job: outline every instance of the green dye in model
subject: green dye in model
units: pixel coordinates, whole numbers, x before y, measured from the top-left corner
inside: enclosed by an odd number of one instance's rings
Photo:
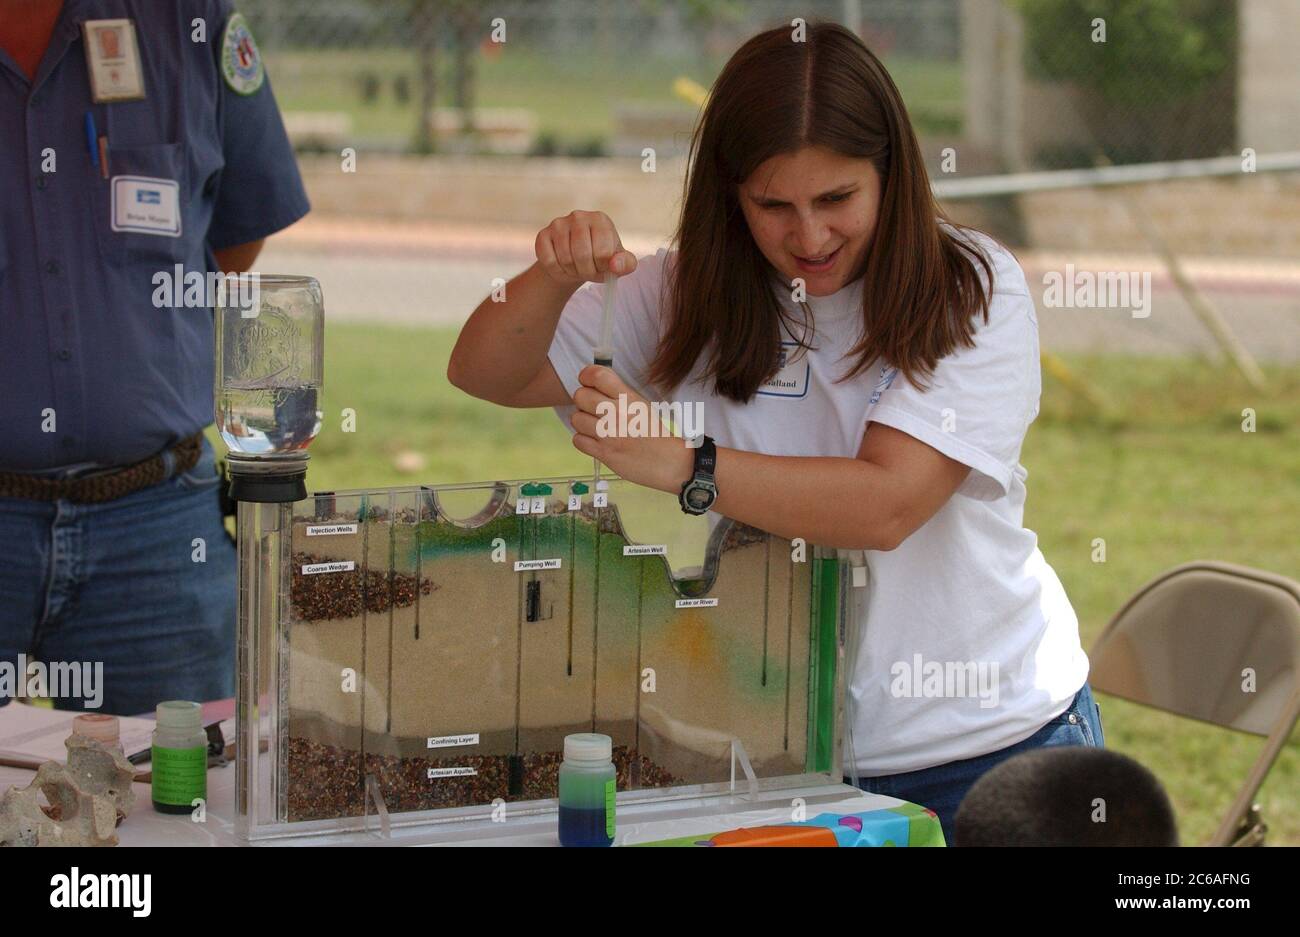
[[[815,772],[831,771],[833,744],[833,728],[835,724],[835,693],[839,586],[838,561],[832,558],[814,560],[812,652],[813,677],[810,681],[810,712],[814,715],[809,721],[808,770]]]

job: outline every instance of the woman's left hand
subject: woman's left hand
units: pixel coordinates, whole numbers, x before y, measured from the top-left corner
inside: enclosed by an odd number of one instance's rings
[[[590,364],[577,375],[582,385],[572,397],[578,409],[570,419],[574,428],[573,445],[580,451],[597,459],[622,478],[649,487],[672,493],[679,492],[684,482],[690,478],[694,463],[693,451],[681,437],[668,435],[668,429],[662,425],[648,401],[635,392],[611,368]],[[620,410],[625,411],[626,429],[641,429],[632,425],[634,414],[642,413],[641,424],[646,432],[659,435],[620,435]]]

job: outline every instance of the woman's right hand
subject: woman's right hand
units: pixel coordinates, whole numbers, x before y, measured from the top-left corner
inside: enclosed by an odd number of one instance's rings
[[[604,212],[575,211],[555,219],[538,233],[535,243],[536,256],[539,264],[551,280],[567,286],[576,286],[588,281],[602,283],[609,270],[621,277],[633,272],[638,264],[635,255],[624,249],[614,224]]]

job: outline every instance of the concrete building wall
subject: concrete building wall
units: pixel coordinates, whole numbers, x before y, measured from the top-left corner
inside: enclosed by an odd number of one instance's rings
[[[1241,147],[1252,147],[1259,153],[1300,150],[1300,4],[1291,0],[1238,0],[1239,69],[1238,74],[1238,139]]]
[[[1023,69],[1024,41],[1021,18],[1005,0],[961,0],[961,14],[965,131],[968,145],[998,156],[1004,171],[1020,171],[1032,165],[1037,154],[1048,148],[1076,143],[1087,144],[1091,137],[1083,119],[1085,100],[1075,89],[1030,80]],[[1236,134],[1240,147],[1254,147],[1258,153],[1300,150],[1300,4],[1292,0],[1238,0],[1238,30]],[[1214,130],[1209,114],[1206,133]]]

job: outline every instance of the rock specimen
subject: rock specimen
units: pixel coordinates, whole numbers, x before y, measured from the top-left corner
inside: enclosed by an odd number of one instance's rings
[[[31,784],[24,788],[12,787],[0,797],[0,846],[113,846],[118,842],[114,827],[132,810],[135,796],[131,786],[135,771],[121,752],[92,739],[74,735],[64,741],[68,751],[67,765],[52,761],[42,764]],[[45,796],[48,806],[41,805],[40,795]]]

